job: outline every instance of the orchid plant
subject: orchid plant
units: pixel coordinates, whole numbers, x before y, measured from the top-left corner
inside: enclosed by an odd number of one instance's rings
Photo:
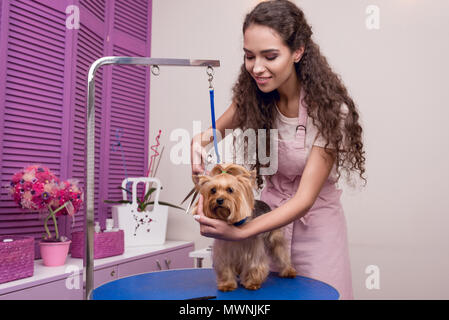
[[[138,211],[141,212],[145,211],[147,206],[155,204],[154,203],[154,201],[151,201],[151,197],[152,193],[157,189],[155,188],[150,188],[141,200],[137,196],[138,207]],[[133,202],[129,200],[104,200],[105,203],[114,204],[130,204]],[[159,204],[164,205],[178,209],[183,210],[184,212],[185,209],[167,202],[162,201],[158,201]],[[133,193],[129,190],[120,186],[118,188],[127,192],[130,197]],[[162,191],[162,186],[161,189]]]

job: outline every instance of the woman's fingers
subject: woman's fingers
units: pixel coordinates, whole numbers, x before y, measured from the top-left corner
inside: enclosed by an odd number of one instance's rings
[[[207,237],[211,237],[215,235],[216,233],[216,229],[210,226],[205,225],[201,225],[200,230],[200,234],[203,236]]]
[[[207,155],[205,148],[202,147],[201,138],[201,134],[195,136],[192,140],[191,145],[191,158],[192,174],[203,174],[204,172],[205,162]]]
[[[200,155],[196,154],[192,156],[192,174],[195,175],[202,174],[204,171],[204,163],[202,160],[198,160],[200,159]]]
[[[198,203],[197,210],[194,216],[195,220],[199,222],[200,224],[200,231],[201,235],[206,236],[214,235],[220,222],[219,220],[210,218],[205,216],[203,210],[203,204],[204,200],[202,195],[200,195],[199,198]]]
[[[214,224],[215,220],[207,217],[204,215],[203,208],[203,202],[204,200],[202,195],[200,194],[198,201],[197,209],[195,214],[194,216],[195,220],[199,222],[201,225],[202,227],[203,225],[210,226],[214,226]]]
[[[227,240],[235,240],[239,239],[238,228],[229,225],[224,221],[217,219],[213,219],[205,216],[203,210],[203,204],[204,200],[202,195],[200,195],[198,202],[197,208],[194,216],[195,220],[200,223],[200,234],[203,236]]]
[[[194,216],[195,220],[197,220],[198,221],[200,216],[204,216],[203,207],[203,198],[202,194],[200,194],[198,199],[198,203],[196,207],[196,211]]]

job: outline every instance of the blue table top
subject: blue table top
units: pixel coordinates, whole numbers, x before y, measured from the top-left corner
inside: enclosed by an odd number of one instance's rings
[[[340,297],[338,291],[324,282],[300,276],[292,279],[278,277],[275,273],[271,273],[260,289],[254,291],[246,289],[240,285],[236,290],[229,292],[222,292],[217,289],[216,282],[216,277],[213,269],[177,269],[164,271],[145,273],[115,280],[102,285],[92,291],[92,300],[180,300],[211,296],[215,296],[219,300],[336,300]]]

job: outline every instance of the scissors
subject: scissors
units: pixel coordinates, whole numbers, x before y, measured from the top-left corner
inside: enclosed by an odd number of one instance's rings
[[[192,189],[184,199],[181,203],[182,204],[193,194],[192,200],[190,202],[186,210],[186,213],[188,213],[193,203],[198,195],[198,190],[196,190],[196,187],[193,187]],[[208,165],[212,163],[212,160],[213,156],[209,153],[206,158],[205,164],[205,168],[203,174],[204,175],[206,175]]]

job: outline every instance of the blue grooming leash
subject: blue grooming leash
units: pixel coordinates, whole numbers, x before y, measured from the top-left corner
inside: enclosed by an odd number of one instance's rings
[[[213,75],[213,70],[212,66],[208,66],[206,72],[208,76],[209,86],[211,113],[211,118],[213,133],[214,147],[217,158],[217,163],[221,163],[220,158],[218,151],[216,132],[215,110],[214,109],[214,89],[212,85]],[[195,199],[199,192],[194,187],[187,196],[181,203],[185,202],[193,193],[192,199],[186,211],[186,213],[188,212]],[[212,154],[208,154],[206,161],[204,170],[204,174],[206,174],[207,166],[209,162],[209,157],[212,158]],[[240,221],[239,223],[244,223],[244,221]]]
[[[221,163],[220,158],[218,151],[217,139],[216,132],[215,109],[214,111],[214,89],[212,85],[213,75],[213,70],[212,66],[208,66],[206,72],[208,76],[210,97],[211,112],[211,116],[213,133],[214,143],[214,147],[217,158],[217,163]]]
[[[209,90],[210,94],[210,98],[211,112],[212,123],[214,142],[214,147],[217,158],[217,163],[221,163],[220,158],[218,151],[217,141],[216,130],[215,114],[214,105],[214,90],[213,88]]]

